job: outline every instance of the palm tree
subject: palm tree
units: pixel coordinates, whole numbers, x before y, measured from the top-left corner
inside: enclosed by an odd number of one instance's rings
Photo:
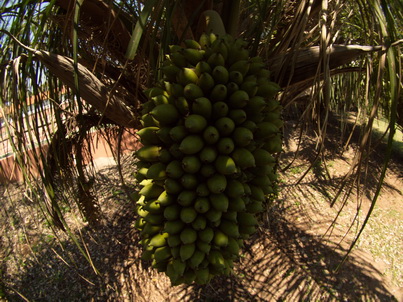
[[[106,135],[112,143],[125,132],[140,128],[139,115],[141,104],[147,101],[143,91],[160,78],[159,68],[170,44],[179,44],[185,39],[198,39],[205,28],[205,10],[219,11],[228,33],[245,40],[252,55],[260,55],[271,71],[273,81],[279,83],[282,89],[279,98],[285,110],[302,104],[297,117],[315,127],[319,134],[316,158],[320,159],[326,148],[324,142],[330,113],[337,113],[344,116],[353,109],[367,125],[350,171],[341,182],[338,196],[342,194],[344,187],[359,182],[358,173],[362,170],[374,118],[379,115],[387,118],[389,143],[382,174],[372,204],[373,209],[388,164],[395,126],[403,127],[403,105],[401,73],[402,56],[403,4],[400,0],[392,1],[377,0],[365,1],[329,1],[307,0],[298,1],[264,0],[183,1],[177,0],[154,1],[108,0],[54,0],[48,1],[30,0],[18,1],[3,1],[0,11],[1,84],[0,115],[5,137],[9,140],[16,160],[22,172],[27,187],[41,197],[38,201],[46,216],[62,229],[69,229],[60,210],[60,203],[75,200],[88,220],[95,223],[97,213],[90,187],[91,174],[85,168],[86,158],[91,158],[90,133],[95,129]],[[121,154],[119,144],[115,144],[116,157]],[[36,167],[39,175],[32,172],[31,166]]]

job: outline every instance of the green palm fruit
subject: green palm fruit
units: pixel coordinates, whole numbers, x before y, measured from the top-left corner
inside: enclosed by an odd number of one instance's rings
[[[172,140],[169,134],[169,133],[171,129],[170,127],[161,127],[156,133],[160,141],[166,144],[171,144],[172,142]]]
[[[207,124],[207,120],[201,115],[195,114],[191,114],[185,118],[185,126],[187,130],[191,133],[197,133],[201,132],[206,128]]]
[[[196,192],[193,190],[182,190],[184,191],[180,192],[177,198],[177,201],[181,206],[186,207],[192,205],[196,197]]]
[[[258,88],[257,94],[266,98],[272,98],[277,94],[280,89],[280,86],[277,84],[273,82],[267,82],[269,83],[259,85]]]
[[[155,248],[161,247],[166,245],[167,244],[166,239],[168,238],[169,234],[167,233],[160,233],[158,234],[153,236],[150,241],[149,244],[149,246],[151,246]]]
[[[248,73],[251,74],[259,74],[259,73],[265,66],[266,65],[262,62],[251,62],[250,64]]]
[[[268,175],[269,172],[270,174],[273,169],[273,167],[271,164],[259,165],[257,160],[255,154],[254,154],[256,162],[256,167],[250,170],[256,176],[263,176]],[[255,151],[259,150],[263,150],[261,149],[256,149]],[[253,153],[255,153],[254,151]]]
[[[276,174],[274,169],[270,166],[267,167],[271,167],[267,169],[267,173],[266,174],[272,182],[274,182],[278,180],[278,175]]]
[[[226,136],[230,134],[231,134],[235,127],[235,124],[232,119],[231,119],[227,117],[221,117],[215,122],[215,126],[221,136]]]
[[[223,66],[217,66],[213,69],[212,74],[212,75],[216,84],[227,84],[227,83],[229,79],[229,73],[227,69]]]
[[[178,143],[180,142],[187,136],[188,132],[184,125],[178,125],[176,126],[171,128],[169,132],[169,134],[173,142],[177,142]]]
[[[185,156],[182,160],[182,168],[184,172],[189,173],[195,173],[199,171],[201,166],[201,161],[200,163],[199,157],[191,155],[189,156]]]
[[[197,49],[198,50],[202,49],[200,44],[196,41],[191,39],[187,39],[183,41],[187,48]]]
[[[256,123],[248,119],[249,120],[246,120],[243,124],[242,122],[241,126],[247,128],[252,131],[253,134],[256,131],[257,127]]]
[[[267,142],[263,147],[265,150],[273,154],[274,153],[281,152],[282,148],[282,141],[280,136],[278,135],[271,138]]]
[[[243,183],[245,194],[245,196],[250,196],[251,194],[251,189],[249,185],[250,184],[244,183]]]
[[[237,172],[237,168],[235,163],[233,159],[229,156],[225,155],[219,155],[216,160],[215,163],[215,167],[217,171],[218,172],[224,175],[232,175],[236,173]]]
[[[189,83],[191,84],[187,84],[184,88],[184,96],[189,100],[194,100],[198,98],[203,97],[203,92],[201,88],[195,84],[193,83]]]
[[[188,285],[192,284],[195,280],[196,278],[196,274],[194,270],[190,269],[189,269],[184,273],[183,277],[184,283]]]
[[[195,49],[191,48],[185,48],[182,53],[188,62],[195,66],[198,62],[202,60],[204,55],[204,51],[202,50]]]
[[[252,213],[258,213],[263,212],[264,209],[262,201],[254,200],[252,200],[246,207],[247,212]]]
[[[172,247],[176,247],[182,244],[181,240],[179,235],[170,235],[167,239],[168,246]]]
[[[239,85],[234,82],[230,82],[226,85],[227,89],[227,94],[230,95],[234,93],[234,92],[239,90]]]
[[[225,263],[224,258],[220,251],[216,250],[211,250],[208,256],[208,259],[211,265],[217,269],[221,270],[225,268]]]
[[[158,198],[157,198],[162,207],[163,206],[167,206],[170,205],[174,203],[176,199],[174,195],[170,194],[167,193],[169,192],[163,191],[159,196]]]
[[[210,222],[210,226],[215,226],[212,224],[219,224],[220,220],[221,220],[222,212],[218,210],[214,209],[216,208],[211,207],[209,211],[205,213],[205,215],[206,219]]]
[[[211,48],[213,52],[216,52],[221,54],[224,58],[226,60],[228,56],[228,49],[224,40],[223,39],[219,39],[212,43]]]
[[[211,194],[209,198],[210,198],[210,203],[214,209],[221,212],[225,212],[228,210],[229,204],[229,200],[227,196],[223,193],[219,194]]]
[[[256,226],[257,224],[257,220],[255,216],[253,214],[245,212],[239,212],[238,215],[238,221],[241,227],[240,228],[241,232],[243,228],[245,226]]]
[[[210,243],[205,242],[201,240],[197,240],[196,245],[198,250],[199,250],[205,254],[208,254],[211,248],[211,247]]]
[[[247,115],[245,111],[241,109],[233,109],[228,112],[228,117],[232,119],[234,121],[235,125],[240,125],[246,121],[247,117]]]
[[[244,198],[240,197],[232,197],[230,200],[228,208],[228,210],[240,212],[245,210],[245,203]]]
[[[211,91],[210,95],[210,99],[212,102],[216,102],[223,101],[227,98],[227,89],[226,85],[222,84],[216,84]]]
[[[257,139],[264,139],[275,136],[279,131],[279,129],[273,124],[269,122],[262,122],[258,124],[257,125],[257,129],[255,133]]]
[[[166,66],[162,66],[161,69],[161,70],[163,74],[165,79],[169,81],[175,81],[179,72],[180,72],[180,68],[174,65],[170,65]]]
[[[262,167],[260,166],[265,166],[269,164],[275,163],[275,159],[268,151],[258,148],[260,149],[256,149],[253,153],[253,155],[255,159],[256,165]]]
[[[184,262],[192,257],[196,249],[196,247],[195,243],[193,243],[189,244],[181,245],[180,250],[180,258],[182,262]]]
[[[177,259],[173,259],[172,264],[175,269],[176,273],[179,275],[177,276],[182,276],[184,273],[186,269],[186,263],[178,258]],[[184,252],[186,252],[185,249]],[[187,249],[189,248],[184,248]],[[186,260],[187,260],[186,258],[185,262]]]
[[[215,85],[214,80],[210,73],[205,72],[201,74],[198,80],[197,84],[205,94],[209,94],[214,87]]]
[[[156,261],[157,262],[161,262],[165,260],[166,260],[172,256],[171,253],[171,248],[168,246],[164,246],[162,247],[156,248],[154,254],[154,258]]]
[[[148,215],[144,217],[145,221],[153,225],[161,225],[163,222],[164,217],[159,213],[157,214],[153,214],[149,213]]]
[[[170,54],[174,53],[179,52],[183,49],[181,46],[177,45],[169,45],[169,52]]]
[[[152,214],[157,214],[163,212],[164,208],[162,207],[158,200],[150,200],[145,204],[144,209]]]
[[[225,60],[224,56],[220,53],[214,52],[208,57],[207,62],[210,66],[214,67],[215,66],[225,65]]]
[[[213,104],[212,115],[213,119],[216,119],[227,116],[229,110],[228,105],[224,102],[220,101]]]
[[[210,38],[206,33],[202,33],[199,39],[199,44],[201,45],[202,49],[205,49],[210,46]]]
[[[213,242],[216,246],[221,247],[226,247],[228,244],[228,236],[222,232],[218,230],[216,230],[214,234]]]
[[[211,145],[217,142],[219,138],[219,134],[217,129],[213,126],[207,126],[204,131],[203,134],[203,138],[206,143]]]
[[[144,167],[143,167],[139,169],[136,174],[136,179],[139,181],[141,181],[145,179],[148,171],[148,168]]]
[[[161,162],[166,164],[170,162],[172,160],[172,156],[169,150],[165,149],[161,149],[159,159]]]
[[[165,92],[161,87],[153,87],[149,89],[146,89],[144,92],[147,97],[150,98],[154,97],[158,95],[162,95],[166,94],[166,90]]]
[[[198,184],[199,181],[197,176],[195,175],[197,174],[185,174],[181,177],[180,181],[184,189],[193,190],[195,189]]]
[[[183,97],[183,86],[175,82],[169,82],[165,81],[164,83],[166,91],[167,91],[169,95],[176,98]],[[178,109],[181,114],[183,114],[179,109],[177,105],[177,107]],[[176,103],[175,104],[176,106]]]
[[[232,221],[225,220],[221,220],[220,226],[219,226],[221,231],[228,236],[235,238],[237,238],[239,235],[239,231],[238,224]]]
[[[174,65],[180,68],[186,67],[188,63],[184,55],[178,51],[176,52],[174,52],[169,55],[169,59],[171,60]]]
[[[255,226],[243,226],[241,230],[241,238],[246,239],[248,239],[250,236],[251,235],[255,233],[257,229],[256,228]]]
[[[151,114],[147,113],[147,114],[142,115],[141,119],[141,123],[143,127],[159,127],[159,122],[153,118]]]
[[[216,172],[215,168],[213,164],[205,164],[201,166],[200,173],[203,177],[208,178],[212,177]],[[207,186],[208,188],[208,184],[206,184]]]
[[[226,248],[226,252],[227,251],[232,254],[238,256],[239,254],[240,248],[239,244],[237,240],[231,237],[229,237],[228,240],[228,244]]]
[[[176,220],[174,221],[167,221],[165,222],[163,230],[170,235],[174,235],[178,234],[182,231],[185,226],[185,223],[180,220]]]
[[[169,278],[171,282],[171,285],[173,285],[180,277],[175,270],[175,269],[172,263],[172,259],[171,261],[169,261],[167,265],[166,274]]]
[[[157,132],[159,128],[157,127],[146,127],[144,128],[143,128],[137,132],[137,135],[139,135],[141,142],[146,145],[151,145],[158,144],[161,142],[160,141],[156,133]]]
[[[211,227],[207,227],[203,230],[198,232],[198,238],[202,241],[206,243],[210,243],[212,240],[214,236],[214,231]]]
[[[244,91],[248,94],[249,98],[253,98],[256,94],[258,90],[258,86],[256,82],[256,81],[251,80],[247,80],[241,84],[240,89]]]
[[[232,221],[233,222],[237,223],[237,213],[236,211],[232,211],[228,210],[227,212],[222,213],[222,220]]]
[[[157,198],[164,190],[164,188],[159,185],[154,183],[150,183],[142,188],[139,193],[141,195],[143,195],[147,198],[145,199],[150,199]]]
[[[152,251],[144,250],[141,256],[141,259],[144,261],[149,261],[153,260],[154,252],[155,251]]]
[[[234,142],[231,137],[221,137],[217,143],[217,149],[219,154],[227,155],[234,151],[235,146]]]
[[[204,197],[200,197],[196,199],[194,205],[195,210],[199,213],[206,213],[210,208],[210,203],[208,198]]]
[[[167,266],[168,262],[169,261],[164,261],[158,262],[154,259],[153,258],[151,265],[154,268],[159,272],[163,272],[166,271]]]
[[[243,90],[238,90],[231,94],[228,100],[228,103],[229,107],[238,109],[246,106],[249,100],[249,96],[247,92]]]
[[[205,217],[200,215],[192,222],[192,228],[197,231],[205,229],[207,222]],[[196,207],[195,208],[196,210]]]
[[[196,249],[192,256],[188,261],[189,261],[189,266],[193,269],[195,269],[201,264],[205,257],[205,253],[202,252]]]
[[[196,277],[195,282],[200,285],[202,285],[207,284],[210,280],[210,273],[208,268],[207,267],[205,268],[199,269],[194,273],[196,273]]]
[[[262,112],[265,108],[266,106],[266,102],[264,98],[260,96],[255,96],[251,98],[250,98],[248,103],[246,107],[244,108],[248,116],[252,116]]]
[[[225,176],[220,174],[216,174],[207,179],[207,185],[211,193],[216,194],[218,194],[224,192],[227,185],[227,180]]]
[[[183,208],[182,209],[180,215],[181,220],[185,223],[191,223],[196,219],[197,215],[197,214],[196,210],[192,207],[185,207]]]
[[[205,197],[209,195],[210,193],[209,188],[208,190],[207,184],[203,182],[203,183],[198,184],[197,189],[196,187],[196,192],[199,197]]]
[[[169,220],[167,221],[174,220],[178,220],[180,216],[181,207],[180,206],[176,204],[172,204],[172,205],[167,206],[164,210],[163,214],[165,219]]]
[[[195,242],[197,238],[197,233],[193,228],[189,227],[185,227],[181,232],[180,234],[180,238],[183,244],[190,244]]]
[[[142,147],[136,152],[136,157],[142,161],[153,162],[155,162],[159,160],[160,153],[162,148],[158,146],[154,145],[147,145]]]
[[[139,217],[141,218],[137,218],[135,222],[135,228],[139,230],[142,230],[144,227],[146,223],[147,222],[143,219],[145,218]]]
[[[205,146],[201,151],[199,156],[202,163],[210,163],[214,162],[217,157],[217,153],[216,149],[210,146]]]
[[[253,140],[254,136],[252,132],[248,128],[242,127],[236,127],[234,130],[233,135],[232,133],[233,140],[235,144],[236,145],[240,147],[244,147],[248,145]]]
[[[179,244],[179,245],[171,248],[171,252],[173,259],[179,259],[180,255],[180,246],[182,244]],[[175,235],[173,236],[178,236],[179,238],[179,235]]]
[[[189,104],[185,97],[181,96],[180,96],[176,98],[174,102],[177,109],[180,114],[185,115],[189,113]]]
[[[180,116],[178,111],[174,105],[170,104],[160,104],[155,107],[150,113],[154,119],[155,118],[161,125],[170,125],[176,122]]]
[[[179,150],[180,144],[178,143],[174,143],[169,147],[169,151],[172,157],[175,159],[181,160],[184,156],[184,154]]]
[[[160,162],[158,162],[153,164],[148,168],[147,173],[147,178],[155,180],[161,180],[165,179],[166,175],[165,171],[166,167],[166,165]]]
[[[243,75],[240,71],[234,70],[230,72],[229,73],[229,80],[237,84],[237,85],[241,85],[243,82]]]
[[[236,148],[232,154],[232,157],[236,164],[238,166],[242,169],[250,168],[255,166],[255,160],[251,152],[248,150],[244,148]]]
[[[145,238],[149,238],[154,235],[160,232],[162,228],[161,225],[154,225],[150,223],[146,223],[144,226],[144,227],[141,232],[142,237]]]
[[[170,103],[168,96],[164,95],[158,95],[151,98],[151,99],[155,105],[166,104]]]
[[[269,177],[265,175],[264,176],[256,177],[250,182],[251,184],[262,188],[272,186],[272,183]]]
[[[232,180],[228,180],[227,184],[226,193],[228,197],[233,198],[242,197],[245,193],[243,184],[238,180],[234,179],[230,179]]]
[[[210,74],[212,70],[211,66],[205,61],[201,61],[196,64],[195,69],[196,73],[200,76],[201,74],[206,73]]]
[[[264,202],[266,198],[262,188],[258,186],[254,185],[249,185],[249,186],[251,193],[250,195],[252,199]]]
[[[199,115],[205,118],[205,119],[209,119],[211,117],[212,113],[212,105],[209,99],[204,97],[194,100],[192,106],[192,110],[194,114]]]
[[[164,183],[165,191],[169,194],[179,194],[183,189],[181,183],[176,180],[171,178],[167,178]]]
[[[194,69],[190,68],[182,68],[178,74],[177,77],[177,82],[182,85],[184,86],[190,83],[194,83],[195,84],[197,83],[199,78],[197,74]]]
[[[202,138],[198,135],[190,135],[186,137],[185,137],[180,144],[179,149],[183,153],[188,155],[198,153],[203,148],[204,144],[204,142]]]
[[[237,71],[241,73],[243,77],[246,75],[249,69],[249,67],[250,63],[246,60],[238,60],[232,64],[229,69],[229,72]]]

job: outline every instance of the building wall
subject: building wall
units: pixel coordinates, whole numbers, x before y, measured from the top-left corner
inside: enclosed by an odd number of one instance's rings
[[[0,183],[14,182],[18,182],[22,181],[24,172],[19,167],[16,157],[13,154],[2,158],[0,161]],[[93,160],[101,158],[108,158],[113,156],[113,151],[104,137],[97,132],[94,132],[89,135],[91,135]],[[141,145],[135,134],[135,129],[130,131],[125,131],[122,136],[121,147],[122,153],[131,153],[138,149]],[[40,149],[36,148],[37,149],[32,149],[25,153],[25,158],[21,160],[33,162],[34,155],[39,155]],[[35,166],[31,165],[29,170],[24,173],[31,173],[36,176],[40,176],[38,172],[42,167]],[[111,139],[112,146],[117,146],[118,142],[118,137]],[[49,145],[43,145],[41,149],[46,154]],[[88,164],[89,159],[83,154],[85,164]]]

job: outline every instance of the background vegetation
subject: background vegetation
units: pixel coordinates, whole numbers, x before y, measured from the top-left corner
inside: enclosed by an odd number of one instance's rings
[[[349,170],[338,181],[331,205],[340,204],[338,218],[346,209],[347,197],[365,182],[370,154],[378,143],[372,136],[375,118],[382,118],[387,124],[382,134],[387,140],[381,169],[371,196],[371,205],[365,209],[367,218],[360,223],[351,247],[356,243],[376,203],[392,153],[395,130],[403,127],[402,60],[401,45],[403,41],[403,1],[370,1],[316,0],[289,1],[275,0],[231,1],[194,1],[164,0],[160,1],[64,0],[26,0],[22,1],[3,1],[0,10],[0,63],[1,79],[0,113],[3,139],[8,139],[12,147],[13,154],[24,175],[26,195],[34,202],[56,234],[60,228],[70,234],[73,241],[91,263],[84,246],[70,230],[70,225],[65,218],[66,211],[77,208],[92,227],[96,227],[101,208],[96,199],[92,185],[95,171],[87,161],[92,153],[90,132],[98,130],[111,142],[117,162],[121,162],[120,136],[128,129],[139,129],[138,113],[142,103],[146,101],[143,91],[160,77],[159,67],[170,44],[179,44],[186,38],[197,39],[204,30],[203,11],[213,8],[220,13],[228,32],[245,40],[252,54],[262,56],[272,72],[272,78],[282,86],[279,98],[284,108],[284,120],[298,120],[297,127],[301,134],[311,130],[316,134],[314,157],[301,173],[298,184],[310,171],[320,168],[329,176],[328,152],[344,152],[359,128],[358,143]],[[333,117],[337,117],[343,149],[333,149],[326,140]],[[280,169],[284,173],[295,167],[292,159]],[[352,115],[355,119],[351,128],[347,125]],[[129,180],[120,173],[122,184]],[[37,167],[39,175],[31,173],[33,167]]]

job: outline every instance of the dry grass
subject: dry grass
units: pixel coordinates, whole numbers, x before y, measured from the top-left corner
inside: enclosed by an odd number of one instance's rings
[[[263,218],[259,232],[248,241],[233,276],[218,278],[206,286],[182,286],[171,288],[167,277],[152,270],[140,258],[139,237],[133,226],[135,219],[133,202],[125,194],[134,190],[133,183],[128,182],[128,188],[120,183],[116,167],[105,167],[100,170],[93,187],[103,214],[98,228],[92,228],[69,208],[63,209],[72,225],[74,234],[83,240],[99,273],[95,273],[68,237],[62,231],[54,234],[28,198],[24,198],[17,186],[10,190],[14,203],[3,197],[0,218],[1,236],[0,285],[0,298],[12,301],[24,301],[23,297],[31,301],[243,301],[392,301],[402,298],[402,243],[401,204],[403,183],[401,177],[402,163],[393,163],[376,209],[357,247],[339,273],[334,273],[356,229],[356,225],[342,243],[338,244],[353,220],[356,204],[353,197],[332,231],[331,235],[323,236],[341,205],[330,208],[329,203],[336,189],[334,183],[327,179],[320,165],[316,166],[298,186],[294,184],[308,166],[312,149],[312,137],[305,137],[304,148],[291,171],[281,175],[280,196]],[[346,172],[351,154],[347,152],[344,157],[327,158],[330,173],[337,179]],[[290,133],[282,160],[283,166],[293,154],[295,134]],[[127,160],[124,166],[124,174],[128,180],[132,179],[133,161]],[[365,198],[362,216],[367,208]],[[371,187],[366,192],[370,197]]]

